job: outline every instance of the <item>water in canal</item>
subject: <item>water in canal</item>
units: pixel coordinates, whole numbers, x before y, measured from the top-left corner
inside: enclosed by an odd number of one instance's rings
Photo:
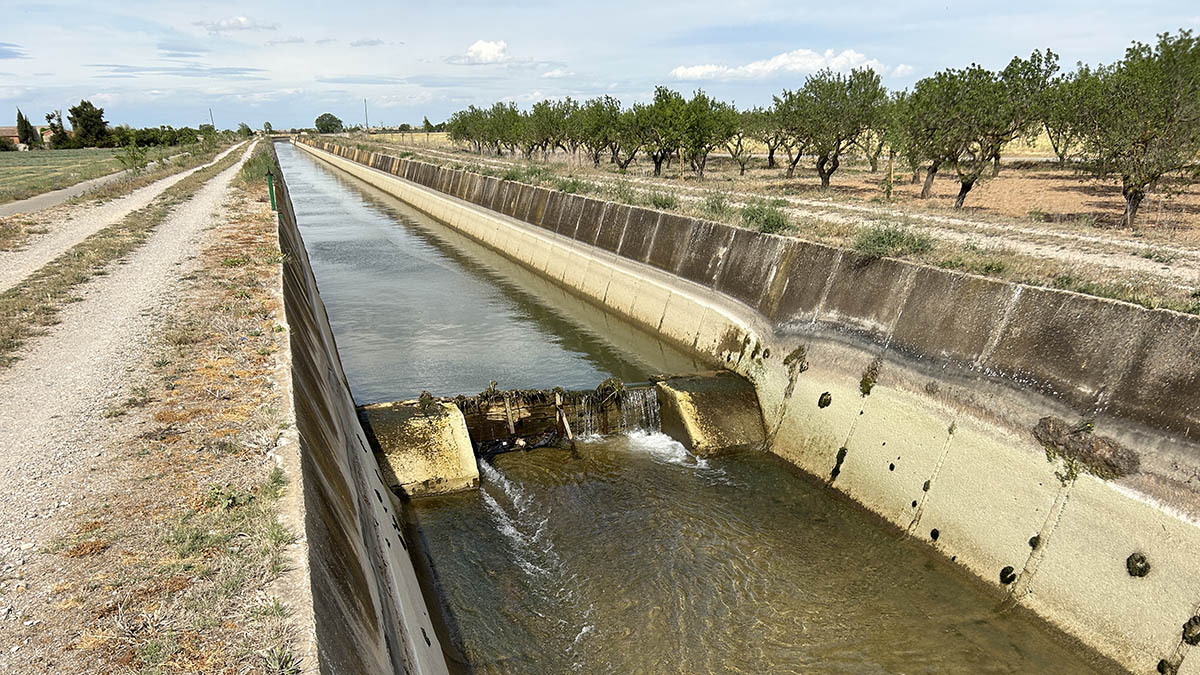
[[[906,540],[773,455],[756,451],[700,461],[661,433],[641,432],[581,442],[577,457],[559,449],[507,454],[481,465],[481,490],[413,501],[409,510],[444,622],[443,643],[452,659],[479,673],[929,673],[1090,673],[1097,666],[1023,618],[999,608],[997,598],[910,539]],[[280,143],[277,151],[353,393],[359,403],[400,399],[427,390],[439,394],[475,393],[496,379],[501,387],[590,388],[612,374],[629,382],[702,368],[687,356],[553,286],[386,195]]]

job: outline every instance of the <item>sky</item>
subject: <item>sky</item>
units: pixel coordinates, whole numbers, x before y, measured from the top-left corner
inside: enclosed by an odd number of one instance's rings
[[[827,2],[740,0],[674,2],[638,0],[588,2],[525,0],[446,2],[187,2],[123,0],[119,3],[6,3],[0,39],[0,110],[0,125],[15,124],[16,106],[39,124],[48,110],[65,109],[84,98],[105,109],[109,124],[195,126],[208,121],[210,107],[218,128],[269,122],[276,128],[311,126],[317,114],[332,112],[349,124],[362,123],[364,98],[371,126],[444,120],[457,109],[509,99],[523,106],[540,99],[611,94],[626,104],[649,99],[657,84],[689,93],[697,88],[742,107],[769,105],[775,92],[801,86],[806,75],[820,69],[874,68],[889,88],[902,89],[942,68],[979,64],[1000,69],[1014,56],[1049,47],[1067,68],[1080,61],[1092,64],[1115,62],[1132,41],[1152,42],[1158,33],[1200,28],[1200,6],[1194,1],[1124,2],[1016,0],[992,3],[951,1]]]

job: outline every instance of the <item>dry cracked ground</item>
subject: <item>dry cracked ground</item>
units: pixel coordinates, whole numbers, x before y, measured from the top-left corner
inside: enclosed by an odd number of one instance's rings
[[[123,672],[298,673],[310,670],[312,639],[297,500],[298,460],[293,419],[275,218],[256,172],[267,144],[250,142],[218,154],[206,165],[159,179],[99,204],[92,200],[21,217],[15,250],[0,252],[0,377],[0,592],[0,672],[45,673]]]

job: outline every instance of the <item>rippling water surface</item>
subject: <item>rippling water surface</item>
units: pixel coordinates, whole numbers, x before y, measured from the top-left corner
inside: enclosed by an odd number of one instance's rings
[[[639,432],[626,437],[588,438],[573,455],[556,449],[507,454],[481,465],[481,490],[412,502],[408,511],[421,540],[417,561],[425,570],[445,623],[442,639],[452,659],[477,672],[518,673],[1089,673],[1082,658],[1018,616],[1000,611],[996,598],[918,544],[897,535],[773,455],[752,452],[700,461],[663,434]],[[279,155],[352,389],[359,402],[399,399],[427,389],[438,394],[480,391],[494,378],[504,387],[591,387],[611,374],[633,382],[658,372],[694,372],[701,364],[461,237],[409,208],[280,144]]]

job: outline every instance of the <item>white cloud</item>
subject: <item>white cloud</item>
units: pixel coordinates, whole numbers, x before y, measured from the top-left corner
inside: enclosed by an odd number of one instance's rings
[[[253,30],[275,30],[279,25],[273,23],[269,24],[256,21],[245,16],[238,16],[210,22],[196,21],[194,25],[201,26],[211,33],[216,34],[230,31]]]
[[[483,65],[504,63],[510,60],[507,43],[502,40],[493,41],[479,40],[468,47],[466,53],[448,58],[447,62],[460,65]]]
[[[890,74],[893,77],[905,77],[912,74],[916,71],[911,65],[905,64],[899,64],[893,68]]]
[[[268,46],[272,46],[292,44],[302,44],[306,42],[304,38],[297,36],[290,36],[285,38],[270,40],[265,43]]]
[[[370,47],[383,45],[384,41],[381,39],[375,38],[377,39],[360,39],[349,42],[349,47]]]
[[[807,49],[800,49],[782,53],[765,60],[756,61],[736,67],[711,64],[675,67],[670,73],[672,78],[682,80],[716,80],[763,79],[777,75],[791,73],[810,74],[826,68],[836,71],[847,71],[854,68],[867,67],[880,72],[884,70],[883,64],[874,59],[868,59],[865,55],[850,49],[839,52],[828,50],[822,53]]]
[[[575,72],[570,72],[562,68],[555,68],[542,74],[541,77],[548,79],[559,79],[574,76]]]

